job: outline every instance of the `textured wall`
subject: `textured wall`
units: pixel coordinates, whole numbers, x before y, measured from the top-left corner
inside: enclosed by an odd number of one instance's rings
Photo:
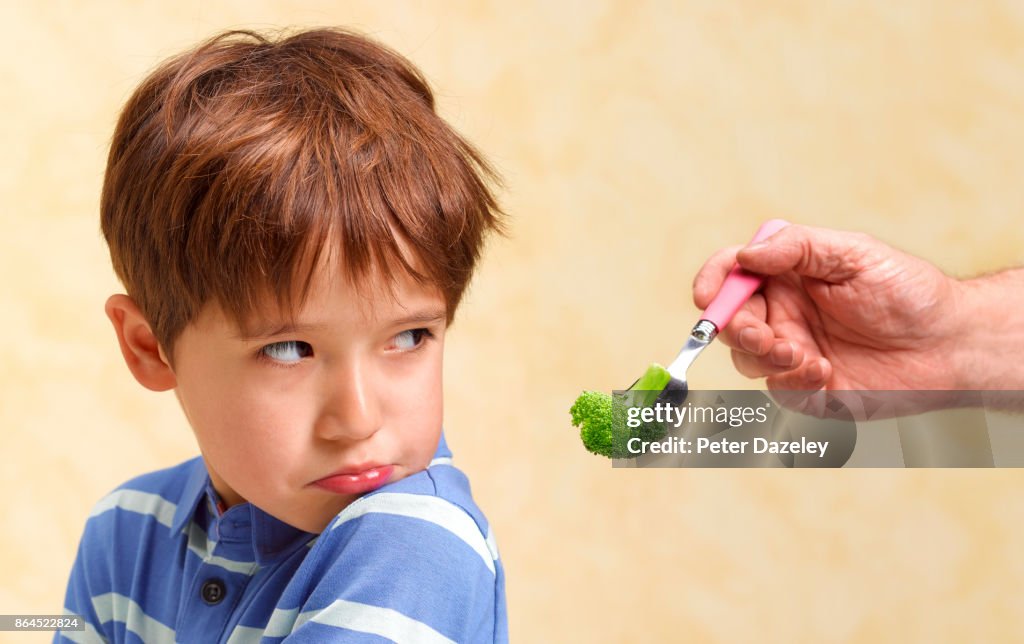
[[[2,3],[2,80],[0,248],[0,426],[3,432],[0,510],[0,613],[57,612],[85,513],[100,496],[132,475],[179,462],[197,450],[173,396],[150,394],[130,379],[101,308],[106,295],[118,289],[98,233],[97,208],[105,151],[118,107],[155,62],[225,27],[343,24],[371,33],[416,61],[436,87],[444,114],[491,158],[507,179],[502,201],[514,219],[511,239],[495,240],[448,340],[446,410],[449,441],[496,530],[507,571],[511,633],[514,641],[940,641],[1022,639],[1024,552],[1018,544],[1024,521],[1024,475],[1014,471],[745,471],[617,470],[582,451],[566,411],[579,389],[628,385],[649,360],[670,360],[696,316],[688,285],[704,258],[719,246],[743,242],[766,217],[865,231],[932,260],[952,274],[969,275],[1019,263],[1024,257],[1024,2],[604,2],[204,3],[190,0],[173,3]],[[717,345],[691,371],[691,383],[704,388],[749,387]]]

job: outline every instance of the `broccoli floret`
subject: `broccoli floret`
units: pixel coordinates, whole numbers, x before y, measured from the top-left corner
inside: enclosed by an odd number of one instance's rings
[[[584,391],[576,400],[570,409],[573,425],[580,428],[580,437],[586,449],[595,454],[612,458],[612,398],[610,394],[594,391]]]
[[[630,430],[625,423],[625,404],[645,406],[652,404],[672,377],[661,365],[652,364],[645,373],[631,388],[629,397],[614,404],[611,394],[594,391],[584,391],[576,400],[570,410],[573,425],[579,427],[581,439],[587,451],[610,458],[626,458],[632,456],[626,449],[628,439],[635,435],[646,441],[657,440],[665,434],[663,426],[646,423],[636,430]]]

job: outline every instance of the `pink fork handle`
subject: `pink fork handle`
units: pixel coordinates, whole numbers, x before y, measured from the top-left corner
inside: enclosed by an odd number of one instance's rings
[[[738,264],[733,266],[722,285],[718,293],[704,312],[701,319],[711,321],[719,332],[732,320],[736,313],[762,284],[766,277],[744,270]],[[780,219],[773,219],[762,224],[750,244],[762,241],[773,235],[789,224],[785,221]]]

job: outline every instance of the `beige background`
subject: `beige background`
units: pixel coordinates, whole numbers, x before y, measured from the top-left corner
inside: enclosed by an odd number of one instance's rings
[[[696,316],[688,285],[704,258],[720,246],[743,242],[766,217],[866,231],[962,276],[1013,265],[1024,259],[1024,3],[913,2],[321,2],[27,3],[5,0],[0,7],[3,106],[0,234],[0,424],[3,434],[0,558],[0,613],[57,613],[82,524],[91,505],[109,489],[138,473],[174,464],[197,453],[192,436],[171,394],[153,395],[137,385],[124,367],[102,310],[103,299],[118,288],[98,232],[98,198],[106,148],[118,109],[136,83],[157,61],[225,27],[342,24],[360,29],[395,47],[424,69],[439,94],[443,113],[491,158],[507,179],[501,200],[514,219],[511,239],[494,241],[450,336],[446,370],[448,439],[495,528],[507,572],[511,635],[517,642],[752,641],[966,641],[1022,639],[1024,602],[1024,474],[1014,471],[618,471],[582,450],[566,411],[580,388],[610,389],[630,383],[650,360],[670,360]],[[714,346],[690,372],[692,385],[705,388],[753,387],[733,370],[725,347]]]

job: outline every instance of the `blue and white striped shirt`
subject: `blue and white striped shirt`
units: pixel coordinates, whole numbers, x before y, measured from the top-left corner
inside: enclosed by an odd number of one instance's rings
[[[344,509],[320,535],[309,534],[282,522],[247,503],[231,507],[220,516],[206,467],[199,457],[172,468],[143,475],[119,487],[96,505],[86,524],[67,589],[64,612],[85,616],[86,631],[57,633],[54,642],[227,642],[231,644],[290,642],[508,642],[503,570],[487,521],[471,497],[468,478],[453,466],[443,437],[429,469],[367,493]]]

